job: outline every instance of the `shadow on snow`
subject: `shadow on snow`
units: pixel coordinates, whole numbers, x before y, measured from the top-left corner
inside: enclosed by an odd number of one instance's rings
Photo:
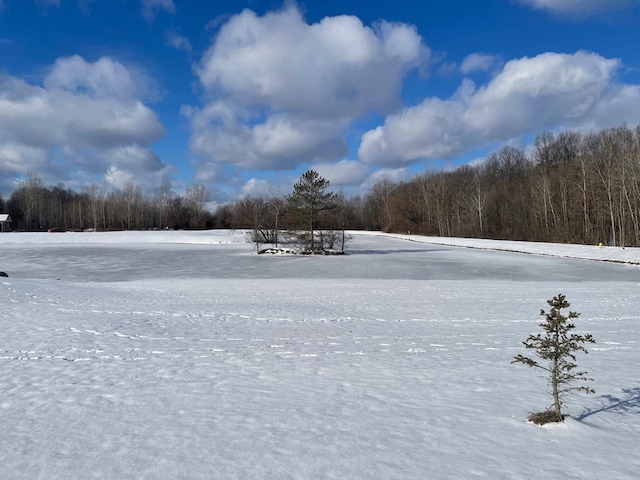
[[[640,414],[640,388],[622,389],[624,394],[623,398],[619,398],[612,395],[603,395],[599,397],[601,400],[601,405],[598,407],[586,410],[574,419],[581,421],[597,413],[610,412],[621,414]]]

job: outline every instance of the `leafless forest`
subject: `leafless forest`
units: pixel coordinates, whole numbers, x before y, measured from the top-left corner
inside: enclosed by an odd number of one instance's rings
[[[317,219],[317,227],[329,229],[367,229],[432,235],[575,243],[640,246],[640,125],[632,129],[627,125],[588,134],[568,131],[559,134],[541,133],[528,150],[509,147],[491,153],[485,161],[474,166],[464,166],[454,171],[426,171],[405,182],[379,181],[363,196],[335,195],[335,206]],[[35,175],[30,175],[0,208],[12,216],[14,229],[35,230],[54,227],[68,229],[231,228],[251,228],[264,233],[292,226],[292,216],[288,214],[288,196],[249,198],[220,206],[213,212],[206,210],[207,190],[202,184],[191,185],[184,196],[174,195],[168,179],[153,196],[145,196],[139,187],[130,184],[121,191],[106,192],[94,184],[79,194],[59,186],[48,187]]]
[[[585,135],[576,132],[544,133],[537,137],[532,148],[525,150],[507,146],[489,155],[485,161],[475,166],[464,166],[452,172],[434,171],[425,172],[402,184],[382,179],[364,196],[338,197],[339,208],[325,218],[326,227],[379,230],[442,236],[471,237],[568,243],[603,244],[625,246],[640,246],[640,125],[634,129],[623,126]],[[219,208],[215,214],[217,222],[228,226],[251,227],[255,225],[273,226],[277,218],[276,210],[286,214],[286,199],[253,198]]]
[[[130,182],[123,189],[107,192],[105,187],[92,184],[79,193],[66,189],[61,185],[51,187],[44,184],[40,177],[35,174],[30,174],[13,193],[5,206],[0,200],[0,210],[9,212],[12,222],[12,229],[21,231],[72,230],[139,230],[175,228],[203,229],[213,227],[211,213],[204,210],[208,192],[202,184],[194,184],[188,187],[185,196],[179,196],[173,193],[170,180],[165,178],[157,192],[152,195],[144,195],[140,187]]]

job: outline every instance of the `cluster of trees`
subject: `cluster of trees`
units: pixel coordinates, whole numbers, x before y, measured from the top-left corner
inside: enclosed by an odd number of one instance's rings
[[[344,250],[345,238],[344,232],[347,222],[345,214],[346,210],[346,202],[344,196],[328,191],[329,181],[320,176],[314,169],[303,173],[290,194],[285,196],[251,197],[231,205],[220,206],[214,218],[229,228],[251,229],[258,250],[260,243],[269,243],[278,247],[279,243],[295,243],[308,252],[315,252],[331,250]]]
[[[189,186],[184,197],[173,194],[169,179],[165,177],[159,190],[152,196],[145,196],[139,186],[129,183],[122,189],[106,193],[105,188],[92,184],[79,194],[60,185],[51,187],[45,185],[37,175],[31,173],[12,194],[2,209],[11,215],[13,230],[38,231],[56,228],[67,230],[132,230],[178,228],[213,228],[212,214],[204,208],[208,193],[204,185],[196,184]]]

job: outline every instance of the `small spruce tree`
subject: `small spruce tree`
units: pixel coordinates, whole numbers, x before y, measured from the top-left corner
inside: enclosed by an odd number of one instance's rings
[[[517,355],[511,363],[520,363],[546,371],[549,375],[549,382],[552,388],[553,404],[546,411],[532,414],[528,420],[538,424],[563,421],[564,417],[562,413],[563,397],[567,394],[578,391],[590,394],[596,392],[587,386],[576,386],[575,381],[593,381],[586,377],[587,372],[581,371],[576,371],[577,366],[575,353],[579,352],[588,353],[583,344],[596,342],[591,335],[577,335],[569,332],[576,326],[569,321],[578,318],[579,313],[570,311],[568,316],[564,316],[560,311],[571,306],[564,295],[560,294],[547,302],[551,308],[549,312],[541,310],[540,315],[545,317],[545,321],[539,325],[544,329],[544,334],[532,334],[523,343],[526,348],[535,350],[538,357],[544,361],[544,364],[523,355]]]
[[[302,228],[305,233],[298,238],[305,239],[309,250],[313,252],[317,249],[315,234],[316,229],[323,226],[322,222],[326,217],[328,212],[337,208],[336,193],[326,191],[331,183],[322,177],[314,170],[309,170],[300,176],[299,181],[295,183],[293,192],[287,198],[291,226]],[[320,248],[324,248],[321,241]]]

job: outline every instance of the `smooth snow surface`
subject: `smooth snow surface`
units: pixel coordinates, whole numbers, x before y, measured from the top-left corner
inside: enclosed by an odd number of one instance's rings
[[[548,256],[583,257],[634,263],[640,261],[639,249],[623,249],[354,233],[346,256],[306,257],[257,255],[240,231],[34,234],[0,233],[1,267],[10,277],[0,279],[0,420],[0,479],[609,479],[637,479],[640,462],[640,266]],[[576,333],[592,333],[597,341],[577,363],[593,377],[596,394],[568,397],[565,410],[571,417],[562,424],[539,427],[525,421],[528,414],[550,404],[545,378],[525,366],[509,364],[515,354],[525,352],[520,342],[538,329],[545,300],[563,292],[578,313]],[[494,251],[484,248],[526,251],[540,255]],[[446,247],[457,242],[474,248]]]

